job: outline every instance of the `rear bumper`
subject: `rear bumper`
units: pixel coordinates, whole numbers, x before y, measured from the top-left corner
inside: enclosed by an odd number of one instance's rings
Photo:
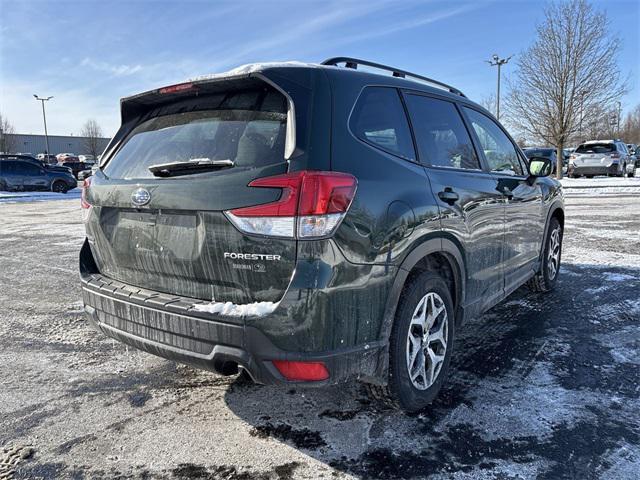
[[[619,173],[619,166],[616,162],[616,164],[606,165],[597,165],[593,166],[579,165],[569,165],[568,170],[568,174],[579,175],[613,175]]]
[[[237,366],[244,368],[256,382],[266,384],[288,384],[323,385],[336,383],[357,377],[376,379],[380,377],[384,367],[381,362],[386,344],[372,337],[365,342],[354,333],[350,342],[345,341],[348,332],[340,332],[340,326],[349,325],[333,311],[327,308],[325,301],[332,302],[331,288],[304,295],[299,288],[291,287],[274,312],[262,317],[228,317],[195,310],[194,306],[202,301],[142,289],[110,279],[92,270],[91,258],[86,258],[89,248],[86,242],[81,257],[81,277],[84,308],[90,322],[104,334],[130,346],[161,357],[224,374],[234,374]],[[274,366],[272,360],[323,362],[329,372],[329,379],[317,382],[299,382],[286,380]],[[358,319],[353,310],[341,307],[341,311],[351,312],[350,330],[358,332]],[[336,341],[318,340],[323,335]],[[366,317],[366,324],[372,323],[370,317]],[[294,278],[292,284],[303,280]],[[298,271],[305,275],[303,267]]]

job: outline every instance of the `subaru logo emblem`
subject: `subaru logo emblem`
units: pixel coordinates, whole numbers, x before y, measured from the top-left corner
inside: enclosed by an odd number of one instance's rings
[[[133,192],[131,198],[133,204],[137,206],[143,206],[150,202],[151,197],[150,193],[144,188],[139,188]]]

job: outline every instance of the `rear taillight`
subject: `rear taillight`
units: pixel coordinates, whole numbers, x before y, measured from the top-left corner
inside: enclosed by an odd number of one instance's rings
[[[620,158],[620,155],[617,153],[611,153],[609,158],[616,159]]]
[[[344,217],[354,197],[357,184],[356,178],[349,174],[334,172],[301,171],[280,175],[257,179],[249,183],[249,187],[282,188],[281,198],[275,202],[237,209],[225,212],[237,228],[246,233],[271,236],[309,239],[329,236],[334,232]]]
[[[329,378],[329,373],[324,363],[320,362],[287,361],[274,361],[272,363],[285,378],[290,381],[321,381]]]
[[[80,199],[82,209],[87,209],[91,208],[91,204],[87,201],[87,191],[91,184],[91,177],[84,179],[82,187],[81,196],[81,201]]]
[[[166,94],[177,93],[197,89],[193,83],[182,83],[161,88],[157,91],[161,94]]]

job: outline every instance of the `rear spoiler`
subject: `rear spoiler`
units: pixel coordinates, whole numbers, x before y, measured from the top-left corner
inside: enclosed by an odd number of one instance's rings
[[[141,117],[151,110],[180,99],[223,92],[238,91],[264,86],[265,83],[269,85],[284,95],[287,100],[287,126],[285,140],[285,159],[290,160],[296,152],[297,137],[296,128],[297,117],[293,98],[289,93],[292,89],[283,87],[262,72],[252,72],[252,73],[228,76],[220,75],[159,88],[124,98],[120,100],[121,119],[122,125],[105,150],[100,162],[100,166],[104,165],[111,155],[136,125]]]

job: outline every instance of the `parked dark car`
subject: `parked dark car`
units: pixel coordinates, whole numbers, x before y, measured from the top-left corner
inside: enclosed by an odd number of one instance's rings
[[[68,170],[55,167],[49,167],[37,159],[30,157],[25,158],[20,156],[0,155],[0,191],[36,191],[40,190],[57,192],[58,193],[65,193],[77,186],[77,181]]]
[[[58,163],[57,157],[55,155],[42,153],[36,156],[37,159],[49,165],[54,165]]]
[[[78,179],[79,172],[89,169],[93,166],[93,163],[86,163],[78,161],[66,161],[61,165],[71,169],[74,177]]]
[[[527,158],[540,157],[548,158],[552,165],[552,173],[556,173],[557,160],[557,156],[556,149],[548,147],[543,148],[525,148],[524,152]],[[564,158],[563,155],[563,166],[567,166],[569,157]]]
[[[553,290],[559,274],[564,217],[561,185],[551,177],[548,158],[527,159],[495,117],[453,87],[412,73],[352,58],[337,58],[320,65],[267,64],[142,93],[121,101],[122,126],[106,150],[99,170],[87,181],[83,192],[87,237],[79,255],[83,297],[87,317],[107,335],[147,352],[225,374],[236,374],[240,366],[258,383],[325,385],[343,381],[365,381],[376,396],[409,411],[420,409],[432,401],[445,380],[457,331],[467,319],[480,315],[526,282],[536,292]],[[361,65],[381,71],[377,74],[355,68]]]
[[[55,163],[56,164],[50,164],[46,163],[43,159],[39,159],[30,155],[22,154],[0,154],[0,160],[19,160],[28,161],[34,163],[39,166],[51,171],[58,171],[62,172],[71,173],[72,172],[71,168]]]
[[[79,172],[77,176],[78,180],[83,181],[87,179],[93,175],[97,169],[99,165],[94,165],[90,168],[86,169]]]

